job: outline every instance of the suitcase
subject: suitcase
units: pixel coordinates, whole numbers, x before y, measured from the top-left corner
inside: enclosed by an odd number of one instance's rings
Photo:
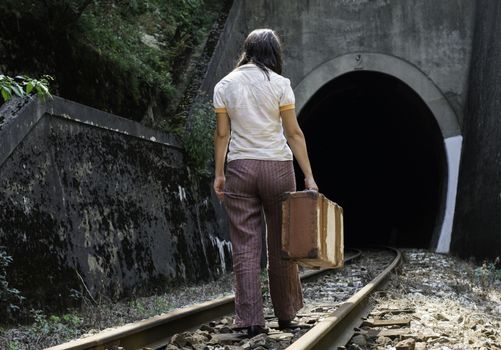
[[[285,192],[282,204],[282,256],[286,259],[291,259],[304,267],[317,268],[335,268],[342,267],[344,263],[343,222],[343,208],[327,198],[321,193],[314,191]]]

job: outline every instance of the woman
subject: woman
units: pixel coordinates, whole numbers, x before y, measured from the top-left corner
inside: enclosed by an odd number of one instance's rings
[[[276,33],[269,29],[258,29],[251,32],[245,40],[243,52],[234,70],[216,84],[213,99],[217,120],[214,140],[215,154],[215,178],[213,187],[217,196],[225,206],[230,221],[230,237],[233,249],[233,267],[236,278],[235,323],[237,327],[246,329],[249,337],[265,332],[260,278],[261,236],[262,229],[261,222],[263,209],[266,218],[268,251],[268,267],[270,292],[275,314],[278,318],[279,328],[289,327],[297,312],[303,306],[302,293],[297,264],[280,258],[281,240],[281,194],[296,190],[293,160],[294,155],[304,175],[305,189],[318,190],[311,169],[304,136],[297,122],[295,111],[295,98],[289,80],[280,75],[282,70],[282,57],[280,40]],[[225,158],[227,162],[225,174],[224,168]]]

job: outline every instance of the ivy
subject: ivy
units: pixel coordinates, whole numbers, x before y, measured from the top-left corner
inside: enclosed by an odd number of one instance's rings
[[[5,103],[12,98],[12,96],[24,97],[33,93],[43,100],[47,97],[52,97],[49,90],[49,81],[55,80],[49,75],[44,75],[40,78],[36,79],[21,75],[12,78],[12,77],[0,74],[0,92]]]

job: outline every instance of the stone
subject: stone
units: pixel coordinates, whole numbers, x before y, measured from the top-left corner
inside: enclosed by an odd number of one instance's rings
[[[206,350],[207,346],[206,344],[200,343],[194,343],[196,344],[191,344],[191,347],[195,350]]]
[[[352,343],[360,346],[364,346],[367,345],[367,340],[365,336],[361,334],[360,334],[353,336],[351,340]]]
[[[267,341],[267,337],[269,337],[265,334],[259,334],[257,335],[249,340],[249,341],[251,348],[255,348],[259,346],[265,346]]]
[[[214,332],[214,328],[209,326],[210,325],[203,324],[200,328],[200,330],[205,331],[212,333]]]
[[[219,331],[219,332],[224,334],[231,333],[232,333],[232,331],[228,326],[224,326],[220,328]]]
[[[362,350],[364,349],[360,346],[356,344],[352,343],[348,348],[348,350]]]
[[[311,310],[312,313],[322,313],[327,311],[331,308],[325,307],[318,307],[316,308]]]
[[[410,324],[411,319],[407,318],[403,319],[396,319],[388,320],[374,319],[368,320],[363,322],[363,326],[376,327],[382,327],[395,325],[396,326],[409,326]]]
[[[207,334],[194,333],[190,335],[186,337],[184,339],[192,345],[197,344],[205,344],[211,337]]]
[[[427,346],[425,342],[416,342],[415,345],[414,350],[426,350],[427,348]]]
[[[268,335],[268,338],[270,338],[274,340],[285,340],[293,338],[293,334],[291,333],[274,333],[276,334],[272,334]]]
[[[210,344],[212,344],[233,345],[235,343],[240,342],[245,336],[247,336],[242,333],[222,333],[218,334],[213,334],[213,335],[210,341]]]
[[[388,337],[384,336],[380,336],[376,339],[376,343],[384,346],[391,343],[393,341]]]
[[[225,317],[220,320],[220,324],[225,325],[231,324],[231,319],[230,319],[226,317]]]
[[[449,321],[449,318],[442,314],[443,313],[439,313],[434,316],[435,318],[436,319],[440,321]]]
[[[172,343],[179,347],[184,347],[188,342],[186,338],[185,334],[181,333],[177,334],[175,334],[171,339],[171,343]]]
[[[397,343],[395,347],[396,349],[397,350],[415,350],[415,339],[411,338],[408,338]]]

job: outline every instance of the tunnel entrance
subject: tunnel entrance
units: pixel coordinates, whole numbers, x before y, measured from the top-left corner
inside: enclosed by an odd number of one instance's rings
[[[443,216],[447,168],[443,137],[434,115],[418,94],[402,81],[387,74],[371,71],[353,71],[337,77],[320,88],[308,101],[301,110],[298,119],[306,138],[312,167],[321,192],[344,208],[345,236],[345,246],[359,246],[377,244],[388,244],[404,247],[431,248],[433,235],[438,230]],[[302,190],[303,180],[302,173],[295,163],[298,188]]]

